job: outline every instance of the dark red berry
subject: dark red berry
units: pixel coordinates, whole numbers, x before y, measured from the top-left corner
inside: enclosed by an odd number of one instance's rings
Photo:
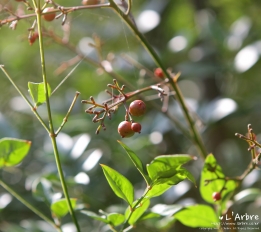
[[[136,100],[132,102],[129,107],[129,111],[131,115],[136,116],[140,116],[144,115],[146,108],[146,106],[144,102],[140,100]]]
[[[118,127],[118,133],[122,136],[120,137],[125,138],[133,136],[135,132],[131,129],[131,122],[127,121],[124,121],[120,123]]]
[[[39,34],[38,36],[38,32],[33,32],[35,33],[31,33],[33,34],[28,38],[30,46],[31,45],[33,45],[36,40],[37,38],[38,40]]]
[[[156,68],[154,71],[154,75],[160,78],[163,78],[164,76],[164,74],[161,68]]]
[[[56,15],[56,14],[54,11],[53,13],[45,14],[43,16],[43,18],[47,21],[53,21],[55,19]],[[51,11],[55,8],[52,7],[48,7],[50,8],[46,8],[42,11],[44,12],[42,13],[46,13]]]
[[[213,200],[216,201],[220,200],[221,198],[221,194],[218,192],[214,192],[212,195]]]
[[[131,124],[131,129],[135,132],[140,133],[141,129],[141,124],[139,123],[135,123],[135,122]]]

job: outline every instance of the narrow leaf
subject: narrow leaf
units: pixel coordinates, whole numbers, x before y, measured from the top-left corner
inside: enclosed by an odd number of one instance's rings
[[[150,201],[145,199],[145,201],[144,199],[136,209],[132,209],[132,211],[134,211],[131,216],[128,221],[130,225],[132,225],[136,223],[137,221],[144,213],[148,208],[150,204]],[[125,217],[128,218],[131,213],[130,207],[128,207],[125,213]],[[133,204],[133,207],[137,202],[136,200]]]
[[[216,215],[214,210],[209,206],[205,205],[195,205],[187,207],[186,208],[178,212],[174,215],[174,218],[178,220],[183,224],[189,227],[195,228],[198,227],[211,228],[215,228],[217,223],[219,222],[219,220]]]
[[[125,216],[121,214],[117,213],[110,213],[112,214],[108,214],[107,217],[108,222],[114,226],[117,226],[121,224],[125,221]]]
[[[152,212],[145,212],[139,219],[139,221],[145,220],[153,218],[160,218],[161,216],[162,215]]]
[[[120,141],[118,141],[119,143],[127,153],[129,157],[133,163],[135,167],[136,167],[143,177],[147,184],[148,185],[149,185],[151,181],[147,174],[145,173],[141,160],[139,158],[130,148]]]
[[[183,209],[183,206],[181,205],[170,205],[162,204],[158,204],[154,206],[151,209],[152,212],[155,213],[156,213],[162,216],[171,216],[175,214],[179,211]]]
[[[153,185],[150,190],[146,195],[145,197],[150,199],[151,198],[156,197],[161,195],[168,190],[171,186],[172,185],[166,184],[159,184],[157,185]]]
[[[64,216],[69,212],[69,208],[67,202],[68,201],[64,198],[62,199],[61,199],[51,204],[51,210],[52,212],[56,217],[60,218]],[[72,198],[70,199],[73,210],[74,209],[76,205],[76,199]]]
[[[128,179],[115,170],[105,165],[101,165],[102,168],[105,176],[108,182],[115,194],[119,197],[123,199],[131,206],[134,198],[134,189],[132,185]]]
[[[31,96],[33,101],[34,101],[36,108],[45,102],[46,102],[45,87],[43,82],[39,83],[28,82],[28,86],[29,92]],[[47,84],[48,95],[49,97],[51,93],[51,89],[49,85],[49,84]]]
[[[93,212],[85,210],[81,210],[80,212],[96,220],[103,222],[107,224],[109,224],[109,221],[107,220],[105,215],[100,216]]]
[[[30,149],[31,145],[31,141],[17,139],[11,138],[2,138],[4,139],[0,139],[0,168],[4,166],[14,166],[20,163],[25,157],[28,153]]]

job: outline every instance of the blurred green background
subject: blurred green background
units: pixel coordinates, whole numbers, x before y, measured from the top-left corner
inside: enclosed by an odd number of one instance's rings
[[[261,130],[260,115],[260,92],[261,80],[260,76],[261,32],[261,2],[257,0],[238,1],[234,0],[134,0],[132,13],[137,25],[160,56],[164,64],[174,72],[182,72],[178,82],[190,109],[196,113],[197,124],[209,153],[213,153],[227,176],[241,175],[250,161],[251,157],[247,149],[247,144],[233,135],[237,132],[243,134],[247,132],[247,124],[251,123],[258,138]],[[146,186],[117,141],[121,140],[137,153],[144,163],[148,163],[159,154],[189,154],[199,156],[193,144],[177,129],[173,123],[160,112],[151,107],[151,102],[161,106],[160,100],[154,97],[156,92],[145,93],[148,109],[146,115],[138,120],[142,125],[142,132],[129,139],[121,139],[117,132],[117,126],[124,118],[124,110],[122,106],[111,119],[105,121],[106,131],[101,131],[99,135],[95,135],[97,124],[92,123],[92,117],[83,112],[88,107],[79,102],[92,96],[99,102],[107,98],[105,91],[107,84],[112,83],[112,77],[91,64],[83,60],[66,81],[51,97],[51,105],[55,128],[59,127],[77,90],[81,94],[63,131],[57,138],[65,175],[68,181],[71,196],[76,198],[90,210],[97,212],[101,209],[109,212],[114,209],[121,210],[126,206],[124,202],[115,196],[106,181],[99,164],[105,164],[117,170],[124,175],[134,184],[138,198]],[[121,76],[126,83],[126,89],[130,91],[156,83],[152,78],[124,59],[121,54],[126,54],[152,71],[157,68],[151,58],[121,19],[111,9],[93,9],[71,12],[65,26],[61,26],[61,19],[44,23],[45,30],[61,36],[69,35],[69,42],[80,53],[98,62],[97,52],[88,43],[93,40],[94,35],[98,36],[103,43],[101,52],[103,59],[111,61],[113,70]],[[49,137],[45,131],[2,72],[0,72],[0,137],[11,137],[32,140],[32,147],[26,159],[17,167],[1,170],[1,178],[8,183],[28,200],[48,214],[49,210],[45,199],[32,192],[36,187],[41,177],[53,184],[55,192],[53,199],[61,198],[61,190],[58,180],[57,171]],[[42,82],[38,41],[31,46],[27,43],[28,31],[33,22],[33,18],[18,21],[16,30],[11,30],[6,24],[0,28],[0,64],[4,64],[7,71],[22,91],[28,95],[27,81]],[[34,231],[53,231],[29,210],[0,187],[0,231],[7,232]],[[68,48],[68,45],[61,46],[46,36],[44,40],[48,82],[53,90],[73,68],[76,63],[61,72],[62,63],[74,58],[77,54]],[[162,196],[152,200],[152,205],[163,204],[187,204],[204,203],[197,188],[185,181],[172,188]],[[166,228],[159,224],[150,222],[139,225],[132,231],[202,231],[198,229],[187,228],[178,222]],[[10,0],[0,0],[0,21],[10,16],[5,7],[18,14],[28,13],[23,4]],[[239,213],[260,214],[260,197],[243,204],[234,205],[234,210]],[[83,231],[109,231],[104,225],[77,213]],[[248,188],[260,188],[261,184],[260,171],[254,171],[244,181],[241,190]],[[168,110],[182,123],[186,124],[177,104],[171,97]],[[188,168],[199,181],[203,160],[199,159],[189,164]],[[73,231],[70,217],[66,216],[62,221],[65,232]],[[81,1],[55,1],[64,6],[81,5]],[[45,105],[38,108],[40,114],[47,120]]]

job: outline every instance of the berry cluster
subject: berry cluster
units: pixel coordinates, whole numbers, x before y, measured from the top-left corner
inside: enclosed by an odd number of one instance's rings
[[[141,124],[136,122],[133,122],[132,118],[131,121],[131,122],[127,120],[124,121],[119,124],[118,129],[118,133],[122,136],[120,137],[125,138],[133,136],[135,132],[140,133],[141,129]],[[130,105],[128,110],[127,111],[127,115],[126,117],[130,116],[130,115],[139,117],[140,116],[144,115],[146,108],[146,106],[144,102],[140,100],[134,100]]]
[[[112,89],[112,91],[105,90],[110,95],[109,99],[100,104],[95,101],[93,97],[90,97],[90,100],[82,100],[82,103],[88,104],[92,105],[87,109],[85,111],[86,113],[94,115],[93,120],[91,120],[95,123],[99,122],[100,124],[96,131],[97,135],[102,127],[104,131],[106,129],[104,121],[107,116],[110,120],[112,115],[117,109],[120,105],[124,105],[125,109],[126,109],[125,120],[120,123],[118,127],[118,132],[122,138],[132,137],[135,133],[141,133],[141,124],[134,121],[132,117],[138,117],[144,115],[146,110],[146,104],[141,100],[136,100],[132,101],[128,108],[125,103],[131,98],[143,92],[150,90],[154,90],[158,91],[160,97],[166,95],[163,89],[158,86],[154,86],[154,85],[143,88],[142,89],[127,93],[124,93],[125,86],[120,87],[115,79],[113,79],[114,84],[108,84],[107,86]],[[120,93],[117,95],[113,93],[113,90],[117,90]]]

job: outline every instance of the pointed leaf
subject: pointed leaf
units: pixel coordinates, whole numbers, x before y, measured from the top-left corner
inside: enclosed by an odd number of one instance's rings
[[[107,224],[109,224],[109,221],[107,220],[105,215],[100,216],[93,212],[85,210],[81,210],[80,212],[96,220],[103,222]]]
[[[178,212],[174,215],[174,218],[178,220],[183,224],[189,227],[195,228],[198,227],[212,228],[216,228],[216,224],[220,221],[219,220],[216,215],[214,210],[209,206],[205,205],[195,205],[187,207],[186,208]]]
[[[172,176],[176,174],[177,173],[176,169],[178,168],[182,165],[186,163],[191,160],[195,159],[195,157],[187,155],[163,155],[155,158],[151,163],[147,165],[147,169],[149,176],[152,180],[155,180],[159,178],[167,178]]]
[[[183,206],[181,205],[170,205],[162,204],[158,204],[154,206],[151,209],[151,211],[158,214],[162,216],[171,216],[175,214],[179,211],[183,209]]]
[[[236,188],[237,184],[234,180],[228,180],[227,182],[223,179],[221,178],[225,178],[225,176],[223,172],[221,167],[217,164],[215,157],[211,154],[206,157],[204,166],[201,173],[200,190],[201,195],[203,199],[207,202],[212,204],[214,203],[219,204],[223,202],[225,204],[225,200],[234,189]],[[225,187],[226,188],[222,191],[221,198],[223,200],[217,201],[215,202],[212,198],[212,194],[215,192],[220,192],[223,187]],[[207,181],[209,181],[207,185],[206,186]]]
[[[68,201],[64,198],[62,199],[61,199],[51,204],[51,210],[52,212],[56,217],[60,218],[64,216],[69,212],[69,208],[67,202]],[[76,205],[76,199],[74,198],[72,198],[70,199],[73,210],[74,209]]]
[[[141,160],[139,158],[130,148],[120,141],[118,141],[120,144],[124,149],[127,153],[129,157],[133,163],[135,167],[136,167],[143,177],[147,184],[148,186],[151,181],[147,174],[145,173]]]
[[[119,197],[123,199],[131,206],[134,198],[134,189],[132,185],[128,179],[115,170],[105,165],[101,165],[102,168],[105,176],[108,182],[115,194]]]
[[[147,219],[156,218],[160,218],[161,216],[162,215],[152,212],[145,212],[139,219],[138,221],[147,220]]]
[[[141,202],[141,204],[137,207],[135,208],[137,209],[131,209],[134,210],[134,211],[128,221],[130,225],[132,225],[136,223],[137,221],[144,213],[148,208],[150,204],[150,201],[146,199]],[[126,210],[125,215],[126,218],[128,218],[131,212],[130,208],[129,206]],[[133,208],[137,202],[136,200],[133,204]]]
[[[146,195],[145,198],[150,198],[148,199],[155,197],[162,195],[162,194],[168,190],[171,186],[171,185],[164,183],[166,184],[163,184],[153,185],[150,190]]]
[[[39,83],[28,82],[28,86],[29,92],[31,96],[33,101],[34,101],[36,107],[42,104],[46,101],[45,90],[45,86],[43,82]],[[48,94],[49,97],[51,93],[51,89],[49,85],[50,84],[47,84]]]
[[[117,226],[121,224],[125,221],[125,216],[121,214],[117,213],[112,213],[107,215],[107,219],[111,225],[112,224],[113,226]]]
[[[28,153],[31,146],[31,141],[17,139],[11,138],[2,138],[4,139],[0,139],[0,168],[4,166],[14,166],[20,163]]]
[[[194,182],[195,184],[195,181],[192,175],[185,169],[181,167],[181,165],[189,161],[194,158],[194,157],[186,155],[163,155],[165,156],[160,156],[154,159],[151,163],[147,165],[147,169],[150,177],[153,181],[152,186],[162,184],[175,185],[184,180],[184,179],[188,179]]]

